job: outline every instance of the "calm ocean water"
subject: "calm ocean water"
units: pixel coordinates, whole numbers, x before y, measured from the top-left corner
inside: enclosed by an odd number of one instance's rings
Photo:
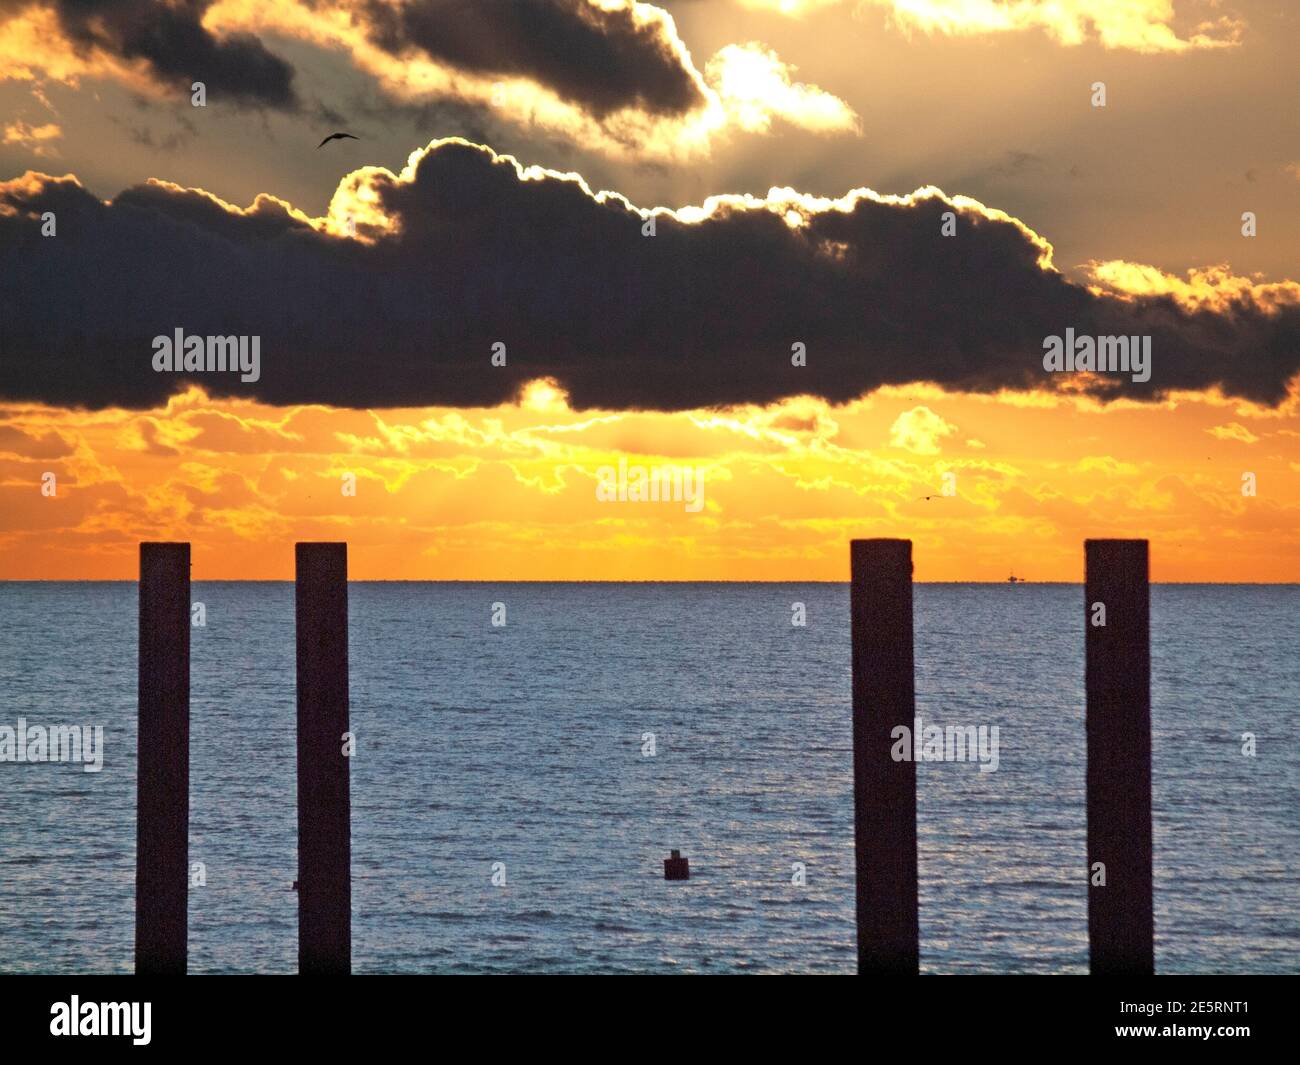
[[[848,586],[824,584],[351,584],[354,969],[358,971],[851,972],[854,961]],[[970,763],[919,765],[922,970],[930,972],[1086,972],[1082,588],[1070,585],[917,585],[917,708],[927,722],[1000,726],[1000,768],[986,774]],[[1300,972],[1300,587],[1156,586],[1152,593],[1156,960],[1158,972]],[[103,724],[105,769],[90,775],[74,765],[0,763],[0,971],[129,973],[133,961],[136,591],[134,583],[0,583],[0,724]],[[190,891],[190,971],[291,972],[297,968],[293,589],[290,583],[195,582],[209,624],[193,632],[190,856],[206,865],[207,885]],[[664,883],[660,861],[675,847],[691,859],[690,883]],[[793,602],[807,604],[807,628],[790,625]],[[1258,757],[1242,756],[1242,732],[1257,734]],[[506,603],[507,626],[490,626],[492,603]],[[492,886],[494,862],[505,862],[506,886]],[[793,862],[805,863],[807,885],[792,884]],[[642,756],[644,732],[654,732],[657,755]]]

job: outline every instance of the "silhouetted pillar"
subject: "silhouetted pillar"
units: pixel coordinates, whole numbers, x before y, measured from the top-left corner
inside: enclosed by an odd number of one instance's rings
[[[891,756],[894,728],[904,726],[911,737],[915,715],[911,541],[875,539],[851,541],[851,618],[858,971],[864,974],[916,974],[919,970],[919,944],[915,764],[912,760],[895,761]]]
[[[344,736],[349,730],[347,547],[346,543],[298,543],[296,551],[297,708],[299,971],[304,974],[350,974],[351,927],[349,758],[343,754]]]
[[[1142,975],[1154,973],[1152,858],[1150,681],[1148,541],[1144,540],[1087,540],[1086,545],[1086,674],[1088,910],[1091,973]]]
[[[138,974],[184,975],[187,970],[190,640],[190,545],[186,543],[140,543],[139,584],[137,788],[137,824],[135,969]]]

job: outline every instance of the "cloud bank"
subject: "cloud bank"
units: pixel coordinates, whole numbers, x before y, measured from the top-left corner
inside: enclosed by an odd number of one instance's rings
[[[813,395],[839,404],[884,385],[924,382],[967,392],[1052,389],[1153,400],[1174,391],[1211,389],[1264,404],[1278,404],[1300,367],[1300,284],[1261,285],[1220,272],[1193,273],[1186,282],[1132,264],[1096,264],[1094,284],[1076,284],[1055,270],[1048,242],[1006,214],[930,187],[901,198],[858,189],[832,201],[776,188],[765,197],[715,196],[699,207],[640,209],[613,193],[593,193],[579,177],[533,168],[459,139],[420,149],[399,175],[377,167],[355,171],[341,182],[327,218],[313,219],[268,195],[242,210],[203,192],[156,181],[126,190],[106,204],[69,177],[28,174],[0,188],[0,398],[87,407],[155,407],[193,381],[215,395],[243,396],[275,404],[319,402],[347,407],[484,406],[512,400],[526,381],[549,377],[576,408],[683,410]],[[1151,336],[1154,373],[1141,385],[1122,375],[1046,374],[1043,339],[1069,329],[1083,336]],[[151,339],[181,328],[188,334],[260,336],[261,378],[244,384],[237,374],[153,372]],[[43,213],[54,212],[57,236],[41,236]],[[496,344],[505,344],[506,366],[490,363]]]

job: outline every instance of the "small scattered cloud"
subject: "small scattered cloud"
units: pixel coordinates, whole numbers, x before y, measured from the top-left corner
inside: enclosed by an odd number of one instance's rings
[[[1225,425],[1210,428],[1205,431],[1220,440],[1233,440],[1248,444],[1256,443],[1261,438],[1239,423],[1233,422]]]
[[[925,406],[918,406],[899,415],[890,428],[890,445],[922,455],[938,454],[940,440],[958,431],[956,427]]]
[[[1246,24],[1238,15],[1220,11],[1220,0],[1184,0],[1183,9],[1200,13],[1182,35],[1174,25],[1176,13],[1173,0],[855,0],[856,10],[883,9],[888,24],[906,36],[914,32],[952,36],[978,36],[1040,29],[1061,46],[1076,46],[1095,39],[1103,48],[1150,54],[1177,53],[1232,47],[1239,43]],[[837,2],[833,0],[738,0],[746,8],[768,10],[798,19]]]
[[[1099,472],[1109,476],[1130,475],[1135,475],[1140,472],[1138,467],[1131,463],[1121,461],[1109,455],[1102,456],[1088,456],[1081,459],[1074,465],[1073,470],[1078,473]]]
[[[791,80],[795,68],[783,62],[774,51],[756,41],[741,45],[727,45],[706,64],[706,77],[719,96],[732,124],[747,132],[768,132],[775,118],[814,132],[858,132],[858,117],[849,106],[837,97],[814,86]]]
[[[1300,304],[1300,282],[1288,280],[1269,283],[1261,281],[1260,275],[1249,277],[1233,274],[1226,264],[1188,270],[1185,277],[1167,273],[1154,266],[1118,260],[1100,262],[1092,260],[1081,267],[1082,273],[1091,281],[1090,290],[1099,294],[1103,293],[1123,299],[1161,297],[1170,297],[1179,305],[1191,311],[1207,310],[1226,315],[1241,307],[1257,307],[1269,313]]]
[[[20,119],[4,126],[2,142],[7,145],[12,144],[21,146],[36,156],[44,158],[56,158],[59,154],[54,142],[63,138],[62,128],[56,123],[47,123],[37,126],[32,126]]]

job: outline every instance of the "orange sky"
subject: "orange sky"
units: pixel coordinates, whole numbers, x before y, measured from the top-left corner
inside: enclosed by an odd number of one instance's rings
[[[0,579],[133,579],[140,539],[190,540],[196,579],[290,579],[296,539],[347,539],[354,579],[636,579],[839,580],[847,578],[847,540],[863,535],[913,538],[917,580],[1002,580],[1011,571],[1033,580],[1080,580],[1084,537],[1143,536],[1152,539],[1153,579],[1165,581],[1300,581],[1300,407],[1295,396],[1279,412],[1203,396],[1185,396],[1164,405],[1093,403],[1035,393],[986,397],[950,395],[929,387],[885,390],[842,408],[803,398],[766,408],[674,414],[571,412],[557,392],[539,382],[521,404],[490,409],[363,412],[210,400],[194,390],[159,411],[86,413],[11,406],[0,411]],[[620,459],[647,467],[674,464],[704,471],[704,507],[692,514],[683,503],[598,501],[597,470]],[[56,496],[42,495],[42,474],[56,474]],[[1255,473],[1257,495],[1243,496],[1242,475]],[[344,473],[356,474],[356,496],[343,495]],[[943,497],[944,472],[954,473],[953,496]]]
[[[831,198],[860,187],[903,196],[931,183],[1020,221],[1069,279],[1120,293],[1166,294],[1185,307],[1300,304],[1295,251],[1300,235],[1300,143],[1283,115],[1296,94],[1297,21],[1289,7],[1256,0],[1043,0],[1004,5],[948,0],[664,0],[663,5],[590,0],[592,11],[628,16],[659,49],[643,55],[651,88],[675,70],[699,98],[685,110],[646,107],[638,85],[606,108],[580,82],[609,74],[599,57],[572,79],[558,78],[528,48],[507,72],[462,66],[412,47],[393,53],[365,25],[357,0],[222,0],[202,8],[200,31],[233,48],[256,37],[293,70],[295,106],[239,97],[214,79],[211,106],[192,107],[188,82],[102,31],[88,47],[47,2],[30,0],[0,12],[0,183],[29,171],[72,174],[104,201],[149,177],[211,192],[230,211],[268,193],[343,240],[343,221],[376,224],[365,182],[437,138],[460,135],[647,205],[704,205],[709,197],[785,189]],[[90,412],[0,401],[0,579],[134,579],[140,540],[191,540],[195,579],[291,579],[294,541],[347,539],[354,579],[846,580],[850,537],[911,537],[918,580],[1080,580],[1085,537],[1150,537],[1155,580],[1300,582],[1300,378],[1287,399],[1274,409],[1209,394],[1179,394],[1161,403],[1098,403],[1066,393],[950,394],[928,385],[882,389],[842,407],[802,397],[769,406],[686,412],[570,411],[561,392],[539,380],[518,403],[486,409],[351,410],[209,398],[194,389],[156,410]],[[598,470],[622,461],[648,468],[672,464],[703,471],[704,507],[598,500]],[[319,134],[345,125],[361,138],[314,150]],[[1106,108],[1089,103],[1096,80],[1111,87]],[[1242,235],[1242,212],[1259,215],[1258,235]]]

